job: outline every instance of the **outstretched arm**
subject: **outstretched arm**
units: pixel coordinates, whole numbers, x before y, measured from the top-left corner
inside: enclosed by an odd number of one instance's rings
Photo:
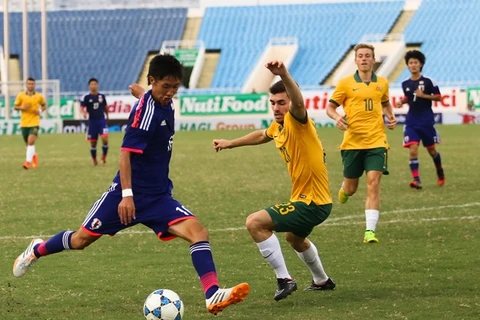
[[[265,143],[273,140],[266,135],[266,130],[257,130],[250,133],[244,136],[232,140],[218,139],[213,139],[213,146],[216,151],[220,151],[224,149],[229,149],[244,146],[253,145],[257,145]]]
[[[275,75],[280,76],[286,89],[286,90],[291,102],[289,108],[290,113],[298,120],[304,123],[306,120],[307,113],[304,104],[304,100],[301,92],[297,84],[291,76],[288,71],[286,67],[282,61],[275,60],[273,61],[267,62],[266,67],[268,69]]]

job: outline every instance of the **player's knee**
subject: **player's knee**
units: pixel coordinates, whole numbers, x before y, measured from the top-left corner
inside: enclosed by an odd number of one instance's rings
[[[195,243],[201,241],[208,241],[209,239],[209,234],[206,228],[204,227],[199,223],[198,223],[186,230],[185,231],[183,237],[185,239],[191,243]]]
[[[250,235],[255,239],[259,239],[264,237],[269,236],[274,229],[273,223],[268,213],[264,211],[262,211],[251,214],[247,217],[245,225]],[[261,235],[260,238],[257,237]]]
[[[346,189],[348,190],[344,190],[347,195],[349,196],[353,196],[356,192],[356,190],[352,189]]]
[[[357,189],[355,186],[345,185],[343,187],[345,193],[349,196],[351,196],[355,194],[356,193],[356,189]]]
[[[418,156],[418,145],[414,144],[412,146],[411,144],[409,150],[410,158],[417,158]]]
[[[368,194],[374,196],[378,196],[378,191],[380,183],[380,180],[375,179],[371,179],[373,180],[368,181],[367,188]]]
[[[209,237],[209,233],[207,229],[205,227],[201,226],[195,233],[196,237],[200,238],[201,240],[198,241],[208,241]]]
[[[72,235],[70,246],[71,244],[71,249],[76,250],[82,250],[89,246],[90,244],[94,242],[94,240],[90,238],[87,238],[79,236],[76,233]]]
[[[260,229],[259,228],[260,223],[255,214],[250,214],[247,218],[245,224],[246,227],[249,232],[251,232],[254,230]]]

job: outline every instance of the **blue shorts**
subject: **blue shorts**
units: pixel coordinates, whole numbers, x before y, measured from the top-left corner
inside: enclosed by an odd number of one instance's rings
[[[105,119],[91,119],[88,121],[87,140],[90,141],[97,141],[99,135],[100,136],[108,136],[108,127]]]
[[[408,147],[413,144],[419,145],[420,141],[422,142],[423,146],[427,148],[431,148],[440,143],[440,137],[437,131],[434,126],[412,126],[404,125],[404,134],[403,147]]]
[[[161,240],[168,241],[176,237],[168,233],[169,227],[178,222],[188,219],[196,218],[191,212],[169,194],[156,195],[138,194],[134,194],[134,200],[136,212],[136,219],[127,225],[121,224],[118,212],[118,206],[122,199],[121,189],[118,184],[113,183],[107,192],[106,192],[93,204],[82,225],[82,229],[87,233],[94,236],[113,235],[122,230],[133,226],[140,223],[153,230]]]

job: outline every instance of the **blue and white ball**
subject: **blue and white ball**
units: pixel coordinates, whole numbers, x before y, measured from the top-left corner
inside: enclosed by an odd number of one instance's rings
[[[146,298],[143,309],[144,315],[147,320],[179,320],[183,319],[184,307],[183,303],[178,295],[174,291],[166,289],[158,289],[153,292]]]

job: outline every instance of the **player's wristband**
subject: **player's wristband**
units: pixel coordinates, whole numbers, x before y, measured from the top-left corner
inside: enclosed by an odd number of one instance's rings
[[[122,198],[127,197],[132,197],[133,195],[132,189],[123,189],[122,192]]]

